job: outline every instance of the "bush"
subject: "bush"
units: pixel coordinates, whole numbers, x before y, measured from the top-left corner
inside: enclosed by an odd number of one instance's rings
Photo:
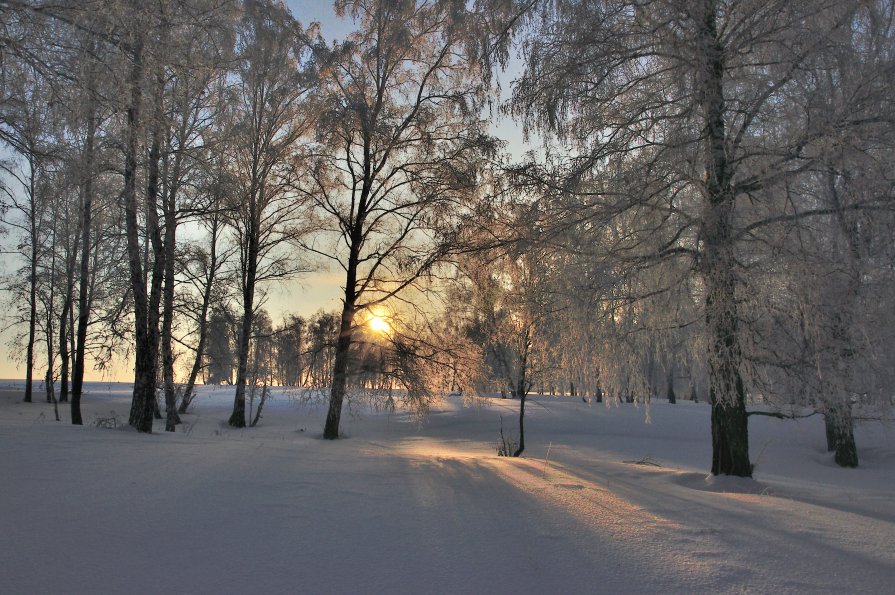
[[[108,416],[95,415],[91,425],[97,428],[110,429],[118,428],[121,424],[120,418],[112,410]]]
[[[518,448],[518,441],[512,437],[504,434],[502,420],[502,415],[500,418],[500,440],[497,446],[497,455],[499,456],[512,457]]]

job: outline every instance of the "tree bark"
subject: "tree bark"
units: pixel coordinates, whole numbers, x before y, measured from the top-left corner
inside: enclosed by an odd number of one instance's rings
[[[674,389],[674,372],[675,368],[673,358],[669,365],[667,375],[667,389],[666,393],[668,402],[671,404],[676,404],[676,395]]]
[[[138,432],[151,433],[153,421],[153,405],[155,401],[155,351],[152,347],[153,338],[150,333],[149,299],[143,273],[143,258],[141,252],[137,214],[137,161],[142,93],[144,32],[138,27],[133,53],[133,63],[129,81],[131,93],[130,104],[127,111],[127,139],[125,159],[123,199],[125,208],[127,247],[131,289],[134,302],[135,330],[135,367],[133,396],[129,422]]]
[[[704,19],[700,32],[704,63],[701,97],[704,121],[704,140],[705,170],[703,224],[703,275],[706,291],[706,316],[709,344],[710,398],[712,409],[712,473],[751,477],[752,466],[749,460],[747,419],[745,407],[745,394],[740,373],[742,354],[739,346],[735,266],[731,222],[735,199],[731,186],[731,173],[726,151],[726,132],[724,119],[725,101],[723,93],[723,49],[719,41],[716,23],[718,8],[713,0],[706,0]]]
[[[31,246],[30,254],[29,293],[29,327],[28,342],[26,348],[26,376],[24,402],[32,403],[32,391],[34,359],[34,349],[36,330],[37,304],[37,283],[38,235],[36,195],[36,167],[33,155],[34,146],[28,159],[30,168],[29,177],[30,212],[29,219]]]
[[[68,347],[68,337],[69,331],[68,322],[73,304],[74,272],[75,260],[74,256],[78,242],[74,240],[72,245],[67,246],[66,265],[66,284],[62,307],[59,319],[59,332],[60,372],[60,383],[59,402],[68,402],[69,389],[69,361],[70,355]]]
[[[348,284],[346,291],[346,297],[343,306],[339,335],[336,346],[335,361],[333,369],[332,386],[328,411],[324,429],[324,439],[339,439],[339,428],[343,401],[346,393],[349,357],[349,353],[352,342],[352,331],[355,313],[354,281]],[[349,279],[351,276],[351,270],[349,270]]]
[[[173,368],[174,362],[172,338],[174,311],[175,269],[174,264],[177,220],[176,219],[176,195],[181,173],[182,151],[177,151],[169,188],[164,200],[165,237],[164,244],[164,280],[162,328],[161,332],[163,365],[163,375],[166,409],[166,431],[173,432],[180,421],[177,411]]]
[[[167,253],[161,234],[158,207],[160,193],[160,166],[162,155],[162,132],[164,125],[164,78],[157,72],[153,100],[153,112],[151,122],[151,142],[147,167],[146,192],[144,202],[144,208],[146,223],[147,247],[151,247],[152,260],[148,306],[148,336],[153,387],[151,395],[153,418],[163,420],[158,401],[158,388],[159,372],[161,305]],[[144,270],[149,271],[150,267],[147,261]],[[164,41],[159,41],[159,47],[164,47]]]
[[[843,467],[856,468],[859,463],[853,429],[853,420],[850,406],[847,402],[828,406],[824,415],[828,451],[834,452],[834,459],[837,464]]]
[[[245,284],[243,290],[243,313],[238,345],[236,386],[233,411],[228,421],[229,426],[240,428],[246,427],[245,403],[245,392],[247,377],[248,357],[253,323],[254,293],[257,273],[258,241],[255,224],[258,218],[253,212],[252,218],[254,229],[250,230],[249,245],[247,253],[247,267]]]
[[[840,374],[843,378],[842,387],[849,387],[853,381],[851,367],[855,354],[853,350],[852,329],[858,289],[862,282],[861,263],[861,252],[857,229],[847,220],[833,170],[829,168],[827,172],[827,184],[836,212],[837,223],[848,244],[849,250],[848,285],[854,290],[848,294],[835,319],[834,336],[839,344],[839,358],[837,363]],[[838,400],[833,396],[828,395],[824,415],[828,450],[834,452],[834,461],[842,467],[856,468],[859,463],[854,434],[854,423],[847,395],[841,393]]]
[[[520,365],[520,375],[517,392],[519,393],[520,404],[519,415],[519,440],[518,447],[512,455],[514,457],[519,457],[525,451],[524,420],[528,389],[526,375],[527,369],[527,357],[523,356]]]
[[[75,337],[71,400],[70,406],[72,425],[83,425],[80,407],[80,402],[82,394],[86,351],[86,337],[90,314],[88,300],[88,291],[90,283],[91,240],[90,235],[92,223],[94,160],[95,156],[96,114],[96,101],[92,89],[94,72],[92,66],[88,70],[87,93],[87,126],[84,153],[84,175],[82,188],[83,196],[81,219],[81,246],[79,274],[77,331]],[[95,44],[91,41],[91,52]]]
[[[241,428],[246,427],[245,402],[245,395],[248,353],[251,333],[252,318],[251,302],[245,302],[239,339],[237,359],[237,375],[233,410],[227,423],[232,427]]]
[[[711,471],[713,475],[731,475],[745,477],[752,477],[752,467],[748,455],[748,443],[747,416],[741,378],[736,374],[736,400],[732,403],[724,400],[713,385],[710,390],[711,410],[712,444],[713,454]],[[718,373],[717,378],[730,374]]]
[[[367,175],[364,184],[350,236],[349,256],[346,269],[346,280],[342,313],[339,334],[337,341],[332,378],[332,386],[329,406],[324,428],[324,439],[338,439],[342,406],[346,391],[350,348],[352,343],[353,326],[357,307],[357,277],[360,252],[363,241],[363,225],[366,214],[366,207],[369,194],[369,175]],[[368,159],[365,164],[365,172],[369,172],[370,165]]]
[[[163,301],[163,322],[161,335],[162,343],[162,356],[163,376],[166,410],[166,431],[173,432],[180,421],[177,411],[173,366],[174,362],[172,339],[174,308],[174,258],[173,249],[175,238],[173,227],[169,233],[168,228],[169,223],[166,223],[165,260],[165,285]]]
[[[56,275],[56,224],[53,228],[51,244],[52,255],[51,259],[49,285],[49,295],[46,304],[46,329],[47,369],[45,375],[45,379],[46,399],[47,403],[53,403],[54,407],[57,411],[56,415],[58,420],[58,409],[55,395],[54,378],[54,362],[55,358],[54,349],[54,331],[53,327]]]

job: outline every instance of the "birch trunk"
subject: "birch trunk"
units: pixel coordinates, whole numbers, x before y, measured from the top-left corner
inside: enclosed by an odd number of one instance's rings
[[[712,474],[751,477],[752,467],[749,458],[747,417],[745,407],[745,393],[741,376],[742,353],[739,342],[734,249],[731,225],[735,199],[731,186],[730,169],[726,151],[726,132],[724,119],[725,101],[723,93],[723,49],[718,39],[717,20],[718,7],[713,0],[706,0],[704,18],[700,31],[704,65],[701,93],[704,124],[704,141],[705,173],[703,219],[703,278],[706,290],[706,319],[708,334],[712,436]]]

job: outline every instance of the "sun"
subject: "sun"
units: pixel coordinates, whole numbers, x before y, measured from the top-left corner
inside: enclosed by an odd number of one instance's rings
[[[383,318],[374,314],[367,322],[370,329],[376,332],[383,333],[387,334],[391,329],[390,324]]]

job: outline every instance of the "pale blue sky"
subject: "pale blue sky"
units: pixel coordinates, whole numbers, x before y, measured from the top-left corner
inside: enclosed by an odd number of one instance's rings
[[[322,33],[327,40],[344,39],[355,27],[350,19],[341,19],[336,16],[333,8],[334,4],[331,0],[285,0],[293,15],[304,25],[307,26],[314,21],[320,23]]]

